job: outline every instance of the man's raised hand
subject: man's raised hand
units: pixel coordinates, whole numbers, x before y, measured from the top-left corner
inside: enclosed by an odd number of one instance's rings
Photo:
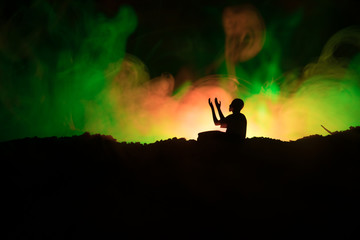
[[[215,104],[218,109],[220,109],[221,105],[221,101],[217,101],[219,100],[216,98],[215,99]]]
[[[213,108],[214,107],[212,102],[211,101],[211,97],[210,99],[209,97],[208,102],[211,108]]]

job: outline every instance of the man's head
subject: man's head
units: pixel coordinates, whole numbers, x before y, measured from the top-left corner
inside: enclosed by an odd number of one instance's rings
[[[243,100],[242,100],[238,98],[237,98],[233,100],[229,107],[229,111],[232,111],[233,113],[238,112],[242,111],[240,110],[244,107],[244,103]]]

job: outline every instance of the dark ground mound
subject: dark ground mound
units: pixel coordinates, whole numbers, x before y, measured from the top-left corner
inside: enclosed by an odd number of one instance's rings
[[[184,237],[195,239],[207,237],[222,238],[232,235],[237,238],[276,237],[294,239],[334,237],[338,239],[353,238],[359,229],[359,175],[360,127],[325,137],[311,136],[292,142],[286,142],[265,138],[251,138],[241,145],[226,145],[174,139],[144,145],[119,143],[106,136],[85,134],[68,138],[31,138],[0,143],[2,169],[5,177],[3,215],[7,223],[5,232],[9,239],[24,239],[29,238],[42,239],[82,239],[88,237],[96,238],[154,236],[165,238]]]

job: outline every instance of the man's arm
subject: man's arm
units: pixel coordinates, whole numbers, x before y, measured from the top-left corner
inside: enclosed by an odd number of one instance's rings
[[[220,120],[219,120],[217,125],[220,125],[221,128],[227,128],[227,123],[226,119],[223,114],[221,110],[221,101],[219,102],[217,98],[215,98],[215,102],[220,118]]]
[[[208,101],[211,108],[213,120],[215,125],[219,125],[221,124],[219,120],[218,120],[216,115],[215,112],[213,104],[211,101],[210,97]]]
[[[220,103],[216,97],[215,100],[215,104],[217,108],[220,118],[220,122],[224,120],[225,118],[221,110],[221,100]]]

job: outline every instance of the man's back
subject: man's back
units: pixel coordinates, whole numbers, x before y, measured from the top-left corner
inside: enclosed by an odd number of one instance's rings
[[[245,116],[241,113],[234,113],[226,117],[224,122],[226,125],[227,130],[226,133],[240,137],[241,139],[245,139],[246,135],[247,125],[247,120]]]

